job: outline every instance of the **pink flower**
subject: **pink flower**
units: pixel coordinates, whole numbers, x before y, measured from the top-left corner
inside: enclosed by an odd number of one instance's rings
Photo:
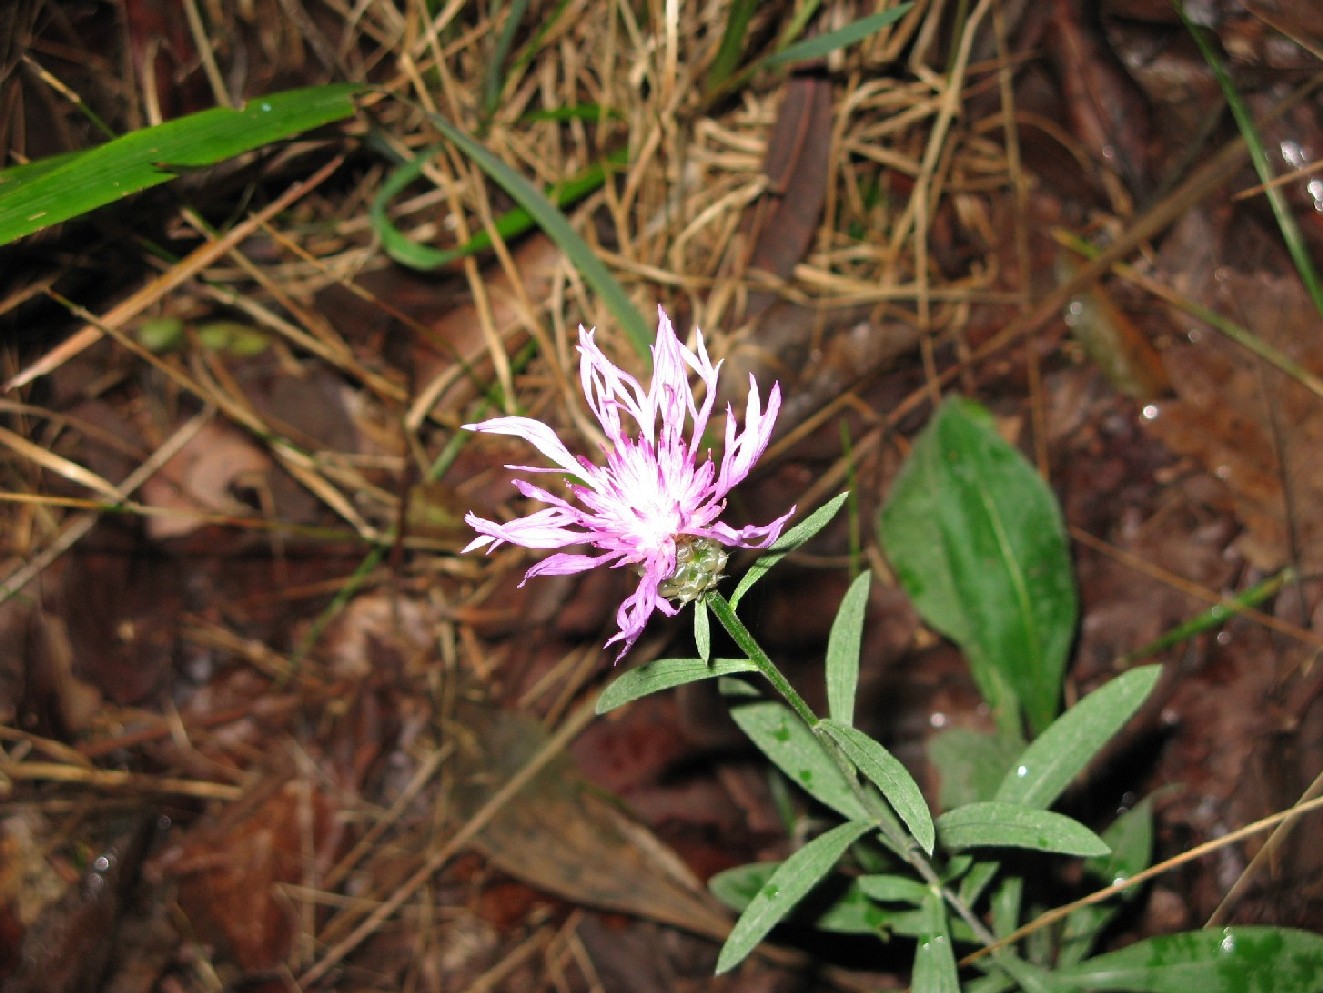
[[[634,377],[613,365],[594,343],[594,331],[580,328],[580,375],[586,399],[606,434],[604,466],[572,455],[550,427],[529,417],[505,416],[465,426],[469,430],[524,438],[556,467],[507,466],[522,472],[562,472],[571,502],[521,478],[513,481],[520,494],[547,504],[546,508],[503,524],[466,514],[466,520],[479,534],[463,551],[492,550],[507,542],[541,550],[587,543],[597,554],[556,553],[529,568],[525,576],[574,574],[598,566],[635,565],[641,577],[638,587],[618,608],[619,632],[606,643],[623,642],[617,662],[639,638],[654,608],[669,616],[716,584],[727,557],[721,546],[763,549],[776,540],[794,510],[767,525],[734,529],[718,520],[731,489],[747,476],[768,445],[780,404],[779,385],[773,384],[764,410],[752,375],[742,432],[728,407],[724,451],[719,469],[700,447],[715,400],[720,363],[711,364],[699,331],[696,353],[679,342],[664,311],[659,307],[659,327],[653,353],[653,379],[646,393]],[[702,380],[705,388],[701,406],[687,380],[690,369]]]

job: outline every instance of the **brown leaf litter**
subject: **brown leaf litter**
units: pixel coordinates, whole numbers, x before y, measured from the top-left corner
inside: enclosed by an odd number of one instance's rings
[[[853,488],[855,514],[770,575],[746,607],[752,625],[816,700],[822,644],[852,561],[875,569],[860,699],[862,720],[938,793],[925,745],[942,727],[987,725],[960,657],[921,626],[890,578],[870,523],[933,399],[954,388],[978,396],[1049,475],[1072,527],[1084,609],[1070,699],[1113,675],[1121,657],[1284,565],[1301,577],[1271,603],[1167,651],[1159,694],[1069,804],[1098,821],[1155,789],[1166,856],[1293,804],[1323,765],[1318,566],[1318,325],[1259,205],[1242,146],[1208,114],[1217,88],[1158,0],[1018,5],[921,3],[893,28],[794,73],[760,72],[728,94],[703,89],[728,8],[699,4],[677,19],[610,0],[535,3],[502,57],[502,27],[469,5],[252,3],[125,0],[114,9],[23,0],[0,14],[0,97],[0,135],[12,160],[90,144],[71,91],[119,130],[284,87],[353,77],[382,87],[353,123],[238,162],[5,250],[2,319],[31,335],[5,354],[0,642],[0,985],[2,989],[799,989],[806,957],[772,953],[713,980],[716,943],[730,919],[701,886],[714,870],[787,852],[784,807],[704,686],[591,720],[592,691],[609,677],[600,649],[629,576],[615,573],[519,582],[528,561],[518,550],[462,558],[465,510],[498,517],[516,500],[503,465],[527,454],[456,430],[499,409],[554,421],[576,451],[597,450],[577,392],[573,329],[584,322],[619,362],[643,372],[604,302],[546,236],[502,240],[493,223],[512,203],[438,136],[424,112],[445,114],[532,182],[550,186],[625,148],[629,165],[566,214],[643,312],[664,301],[680,328],[703,327],[731,382],[780,380],[787,406],[767,463],[732,502],[732,517],[761,518]],[[1205,5],[1266,128],[1291,198],[1316,248],[1317,104],[1281,95],[1318,66],[1304,4]],[[1291,837],[1226,847],[1161,879],[1134,933],[1200,925],[1230,892],[1229,919],[1318,925],[1323,871],[1305,825]],[[419,154],[427,168],[388,210],[405,237],[446,248],[486,231],[493,248],[438,273],[412,273],[387,258],[364,217],[393,163]],[[1209,306],[1252,331],[1308,374],[1288,376],[1187,317],[1180,303]],[[685,648],[685,620],[652,629],[630,662]],[[786,11],[763,4],[750,27],[750,56],[775,44]],[[821,985],[894,989],[904,975],[818,970]],[[220,321],[243,329],[256,354],[227,351],[199,331]],[[832,2],[811,28],[831,31],[866,11]],[[147,320],[183,329],[172,346],[148,348]],[[1053,228],[1100,247],[1082,259]]]

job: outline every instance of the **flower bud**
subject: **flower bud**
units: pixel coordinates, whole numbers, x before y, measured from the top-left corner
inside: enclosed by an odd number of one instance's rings
[[[695,600],[714,587],[723,576],[721,572],[728,560],[728,554],[719,542],[708,538],[682,535],[676,538],[676,567],[672,575],[658,586],[658,595],[677,602],[682,606]]]

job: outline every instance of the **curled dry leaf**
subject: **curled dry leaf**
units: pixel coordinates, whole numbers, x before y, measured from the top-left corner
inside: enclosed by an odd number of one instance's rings
[[[162,512],[148,517],[146,525],[148,536],[160,540],[189,535],[205,523],[207,518],[214,515],[247,516],[253,510],[239,502],[234,495],[237,487],[251,487],[274,469],[270,457],[237,430],[225,424],[213,421],[203,426],[193,438],[162,466],[161,470],[144,484],[141,491],[144,502]]]

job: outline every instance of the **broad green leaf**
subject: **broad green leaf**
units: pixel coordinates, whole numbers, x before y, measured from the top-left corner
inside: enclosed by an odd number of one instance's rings
[[[843,725],[853,725],[863,628],[866,617],[871,574],[865,570],[856,578],[843,598],[831,628],[826,654],[826,679],[829,716]]]
[[[953,727],[938,732],[927,743],[928,756],[938,773],[940,782],[938,799],[940,809],[952,809],[971,802],[993,799],[1000,784],[1022,749],[1022,742],[1008,740],[1000,736],[987,734],[969,728]]]
[[[720,953],[715,972],[720,974],[728,971],[744,959],[753,949],[836,864],[849,846],[873,827],[865,822],[851,821],[837,826],[809,842],[779,866],[750,902],[733,927]]]
[[[946,907],[939,892],[929,892],[921,909],[925,924],[923,933],[917,941],[911,986],[914,990],[926,993],[959,993],[960,988]]]
[[[1323,989],[1323,937],[1303,931],[1270,927],[1238,926],[1157,936],[1055,971],[1052,978],[1064,988],[1135,993],[1318,993]]]
[[[1058,711],[1063,670],[1075,626],[1077,603],[1063,521],[1052,493],[1030,464],[997,433],[989,413],[972,401],[956,398],[947,401],[917,440],[880,517],[880,529],[888,557],[924,620],[955,641],[967,655],[975,679],[1004,733],[1018,734],[1021,708],[1035,731],[1046,727]]]
[[[752,663],[744,659],[717,659],[709,661],[699,658],[666,658],[652,661],[623,673],[601,693],[596,704],[596,713],[602,714],[647,695],[688,683],[714,677],[756,671]]]
[[[905,3],[896,7],[865,16],[839,29],[811,37],[787,46],[776,53],[761,60],[759,67],[770,67],[821,58],[839,49],[853,45],[899,20],[909,11],[913,3]]]
[[[1146,699],[1161,673],[1161,666],[1149,666],[1131,670],[1113,679],[1083,699],[1061,716],[1024,750],[1006,774],[994,798],[998,801],[1045,809],[1051,806],[1069,784]]]
[[[1108,847],[1095,833],[1077,821],[1059,814],[1010,804],[990,801],[970,804],[941,815],[936,824],[939,837],[946,848],[955,849],[982,847],[1011,847],[1078,856],[1099,856],[1108,853]]]
[[[750,567],[737,585],[729,600],[731,607],[735,608],[748,589],[787,554],[807,542],[825,527],[848,498],[849,492],[837,495],[798,524],[789,529],[761,556]]]
[[[793,782],[820,802],[850,820],[868,820],[868,815],[839,768],[828,754],[825,746],[788,706],[776,700],[760,700],[731,707],[731,714],[736,723],[757,747]]]
[[[208,166],[354,114],[354,95],[362,90],[356,84],[335,84],[289,91],[252,99],[240,109],[214,108],[127,134],[95,147],[0,171],[0,245],[172,179],[182,172]]]
[[[594,251],[572,227],[562,212],[520,174],[466,133],[439,114],[428,114],[429,119],[447,139],[454,143],[531,215],[543,232],[557,244],[587,283],[595,290],[613,314],[641,357],[650,362],[650,347],[655,337],[653,329],[634,305],[623,288]]]
[[[860,730],[832,720],[822,720],[818,726],[835,741],[857,769],[879,789],[925,852],[931,853],[935,840],[934,826],[925,800],[920,789],[904,766],[879,743]]]

